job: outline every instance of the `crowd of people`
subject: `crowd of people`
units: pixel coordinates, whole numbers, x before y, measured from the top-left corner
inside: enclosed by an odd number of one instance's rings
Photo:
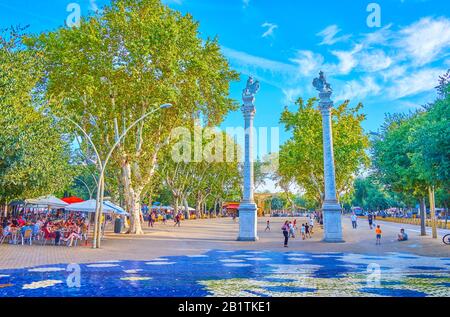
[[[303,240],[312,238],[313,230],[315,223],[323,223],[321,217],[314,213],[309,216],[308,217],[305,223],[298,224],[296,218],[292,221],[286,220],[281,228],[284,238],[284,247],[288,247],[289,239],[294,239],[299,236]],[[382,233],[381,225],[376,223],[376,214],[369,213],[367,218],[369,229],[370,231],[374,231],[376,245],[381,245]],[[408,241],[408,235],[405,230],[402,227],[397,237],[397,241]],[[354,212],[350,217],[353,229],[358,229],[358,217]],[[271,220],[267,220],[265,230],[266,232],[271,230],[270,221]]]
[[[148,227],[152,227],[153,229],[155,222],[156,224],[157,219],[161,218],[162,224],[166,225],[168,217],[168,216],[166,212],[160,212],[152,211],[146,216],[148,221]],[[176,226],[180,227],[182,218],[183,217],[181,212],[178,212],[173,218],[174,222],[174,226]]]
[[[382,235],[381,225],[377,224],[376,223],[377,215],[374,213],[368,213],[367,217],[368,225],[370,230],[375,230],[376,244],[377,245],[381,245],[381,241]],[[405,230],[406,229],[401,228],[397,238],[398,241],[407,241],[408,239],[408,235]],[[352,213],[350,217],[352,224],[352,228],[357,230],[358,226],[358,216],[354,213]]]
[[[0,217],[1,229],[0,242],[3,243],[6,241],[12,244],[27,243],[32,244],[33,241],[39,241],[43,244],[49,242],[59,246],[63,243],[69,247],[76,245],[79,240],[83,240],[87,243],[89,228],[89,221],[83,215],[73,213],[64,218],[58,214],[45,214],[37,215],[33,214],[14,216]]]
[[[305,223],[298,224],[296,218],[292,221],[285,221],[285,222],[281,229],[283,233],[284,239],[284,247],[288,247],[288,242],[290,238],[295,239],[297,236],[304,240],[312,238],[314,225],[317,219],[317,215],[311,214],[307,219]],[[268,219],[267,224],[266,231],[269,230],[270,232],[270,222]]]

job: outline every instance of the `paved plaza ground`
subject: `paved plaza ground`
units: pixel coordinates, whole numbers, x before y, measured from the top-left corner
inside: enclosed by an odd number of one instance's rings
[[[271,232],[264,231],[267,218],[260,218],[258,223],[260,240],[256,242],[237,242],[238,223],[229,218],[184,221],[179,229],[169,222],[165,225],[159,223],[153,228],[145,228],[146,236],[118,235],[108,232],[99,251],[85,246],[70,248],[60,246],[0,245],[0,296],[232,296],[450,296],[450,247],[442,244],[442,235],[449,230],[439,230],[439,239],[419,236],[419,227],[378,221],[383,230],[382,246],[375,245],[375,234],[369,228],[366,220],[360,220],[358,229],[352,230],[350,220],[346,216],[343,221],[345,243],[331,244],[322,242],[322,229],[316,227],[312,240],[290,239],[289,248],[284,248],[281,227],[286,218],[271,218]],[[76,263],[81,265],[81,288],[69,288],[65,286],[67,275],[66,268],[68,263]],[[402,226],[409,234],[410,240],[402,243],[396,241],[397,234]],[[375,280],[378,284],[367,286],[368,281]],[[307,222],[305,218],[297,218],[297,223]]]

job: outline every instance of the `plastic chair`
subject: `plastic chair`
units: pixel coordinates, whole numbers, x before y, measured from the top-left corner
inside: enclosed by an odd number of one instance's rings
[[[11,235],[10,231],[9,233],[4,232],[3,228],[2,230],[1,228],[0,244],[1,246],[5,240],[9,238],[10,239],[11,239]]]
[[[26,231],[21,235],[22,245],[24,245],[24,242],[28,240],[29,241],[29,245],[32,245],[32,236],[33,230],[31,229],[26,229],[28,230],[24,230]]]

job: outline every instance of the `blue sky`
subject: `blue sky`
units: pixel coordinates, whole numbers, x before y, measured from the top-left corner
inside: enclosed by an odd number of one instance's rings
[[[366,21],[369,14],[366,10],[368,4],[376,1],[352,0],[324,0],[318,1],[284,0],[164,0],[170,7],[193,15],[200,23],[201,36],[205,38],[217,35],[224,52],[234,69],[242,73],[242,82],[232,84],[231,96],[239,101],[248,74],[252,74],[261,81],[261,90],[257,97],[256,127],[279,127],[279,116],[285,105],[294,110],[293,101],[300,96],[306,99],[316,95],[311,83],[320,69],[325,72],[335,91],[334,98],[336,103],[350,98],[352,105],[363,101],[367,118],[364,127],[367,131],[376,130],[383,121],[384,113],[409,111],[435,98],[434,88],[437,84],[437,77],[450,67],[450,6],[448,0],[376,0],[381,9],[381,27],[370,28]],[[29,24],[32,32],[51,30],[63,24],[68,14],[65,9],[70,2],[80,3],[83,16],[96,8],[107,4],[108,0],[38,0],[0,0],[0,27]],[[238,111],[228,116],[223,126],[242,126],[242,114]],[[290,136],[281,130],[281,144]]]

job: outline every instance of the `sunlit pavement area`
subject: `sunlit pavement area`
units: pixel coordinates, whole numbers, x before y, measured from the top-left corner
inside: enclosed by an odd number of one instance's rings
[[[267,218],[259,218],[259,241],[255,243],[237,242],[238,223],[229,218],[185,221],[180,228],[174,227],[172,223],[156,224],[155,228],[145,228],[146,236],[115,235],[109,232],[103,241],[102,249],[94,250],[89,247],[40,246],[0,245],[0,296],[148,296],[352,296],[450,296],[450,247],[442,244],[442,235],[448,231],[439,230],[439,240],[419,236],[419,228],[415,226],[378,222],[383,228],[382,246],[375,246],[375,233],[369,230],[367,221],[360,220],[358,229],[352,230],[349,218],[343,218],[345,243],[331,244],[321,242],[321,228],[316,228],[312,239],[304,240],[298,238],[289,240],[289,248],[283,248],[281,226],[285,218],[271,218],[271,232],[264,231]],[[406,242],[395,241],[401,227],[407,230],[410,240]],[[300,224],[307,220],[298,218]],[[74,265],[67,267],[71,263],[77,263],[79,267]]]

